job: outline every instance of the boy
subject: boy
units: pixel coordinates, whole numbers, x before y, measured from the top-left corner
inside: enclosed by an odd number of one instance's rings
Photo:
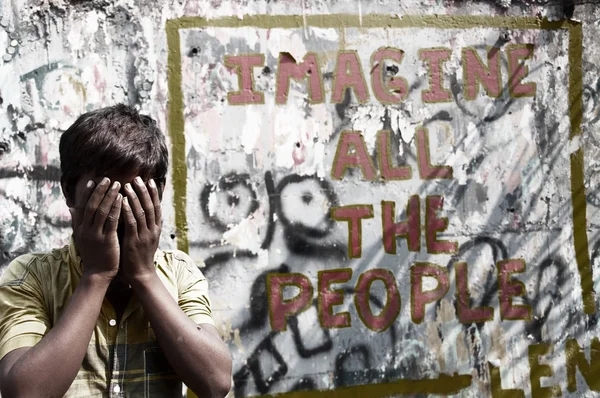
[[[0,394],[6,397],[75,396],[182,396],[182,381],[199,396],[220,397],[227,395],[231,385],[231,358],[213,323],[206,279],[186,254],[180,251],[160,251],[158,245],[162,222],[160,202],[164,188],[168,164],[168,154],[164,137],[153,120],[123,104],[83,114],[60,136],[61,187],[72,216],[73,234],[69,245],[48,253],[24,255],[14,260],[6,269],[0,281]]]

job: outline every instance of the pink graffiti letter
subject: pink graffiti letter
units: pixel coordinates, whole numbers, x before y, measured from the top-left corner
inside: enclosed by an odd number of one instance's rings
[[[399,314],[401,301],[394,275],[388,269],[372,269],[364,273],[360,276],[355,289],[355,304],[359,317],[368,328],[374,331],[381,332],[385,331],[395,320]],[[370,304],[370,292],[372,283],[378,280],[384,284],[386,292],[386,303],[384,307],[378,315],[373,314]]]
[[[336,103],[342,102],[346,87],[352,87],[357,98],[360,103],[364,103],[368,101],[369,95],[365,79],[360,64],[360,60],[356,51],[338,51],[336,68],[334,72],[334,85],[332,93],[331,102]]]
[[[456,281],[456,290],[458,317],[460,322],[468,324],[485,322],[493,319],[494,315],[494,309],[491,307],[483,307],[471,308],[470,302],[471,300],[468,284],[468,268],[467,263],[461,262],[459,263],[455,263]]]
[[[322,87],[322,83],[319,66],[316,54],[312,53],[308,53],[301,64],[297,64],[291,54],[287,53],[280,53],[277,79],[276,100],[276,104],[285,104],[287,100],[290,82],[291,78],[298,80],[308,77],[309,81],[308,87],[309,99],[311,103],[320,103],[324,101],[324,96]]]
[[[344,175],[346,168],[351,167],[359,167],[362,171],[364,178],[369,181],[376,178],[376,172],[362,135],[356,131],[345,131],[341,133],[333,163],[331,174],[333,179],[342,179]]]
[[[475,49],[466,47],[463,51],[463,73],[465,98],[469,100],[474,100],[477,96],[480,82],[485,89],[488,95],[495,98],[499,97],[501,93],[500,50],[496,48],[491,49],[488,53],[488,68],[482,63]]]
[[[516,305],[512,304],[512,297],[520,296],[524,296],[526,293],[525,285],[520,281],[511,281],[511,274],[524,272],[526,268],[525,262],[521,259],[510,259],[497,262],[499,291],[500,312],[502,320],[530,320],[532,308],[528,305]]]
[[[337,207],[331,208],[331,217],[336,220],[348,222],[348,253],[350,258],[360,258],[362,250],[362,219],[373,218],[373,205],[350,205],[352,206]]]
[[[233,105],[240,105],[264,103],[264,94],[254,90],[253,77],[253,68],[255,67],[264,65],[264,55],[241,55],[235,56],[225,55],[225,67],[236,72],[238,76],[239,91],[235,92],[227,92],[228,102]]]
[[[405,79],[400,77],[391,77],[386,87],[384,83],[384,75],[385,69],[383,64],[383,60],[390,59],[399,64],[401,63],[404,55],[404,51],[394,48],[381,48],[374,53],[372,60],[371,80],[374,93],[376,97],[380,102],[388,104],[395,104],[400,102],[405,99],[408,94],[408,85]]]
[[[527,44],[525,45],[515,45],[507,47],[507,52],[509,72],[509,89],[511,96],[516,98],[521,97],[535,96],[536,88],[536,83],[531,82],[527,83],[522,83],[522,80],[529,74],[529,68],[524,63],[524,61],[533,57],[534,51],[534,44]]]
[[[318,276],[318,310],[320,322],[323,328],[343,328],[351,326],[350,312],[344,312],[333,314],[333,306],[343,304],[344,296],[343,290],[330,290],[330,285],[336,283],[344,283],[351,279],[352,275],[352,269],[349,268],[345,269],[339,269],[323,271],[319,271]]]
[[[269,308],[269,316],[272,329],[278,331],[286,331],[287,319],[290,315],[294,315],[304,311],[311,305],[313,294],[313,289],[312,285],[307,277],[301,274],[279,273],[271,273],[267,275],[267,296]],[[299,289],[299,293],[293,298],[285,300],[283,297],[283,288],[287,286],[295,286]]]
[[[427,62],[429,71],[429,79],[430,85],[429,89],[422,92],[422,101],[427,103],[438,102],[447,102],[451,101],[451,93],[447,89],[443,87],[443,63],[450,59],[451,53],[451,49],[441,48],[433,48],[431,49],[424,49],[419,52],[420,59]]]
[[[412,178],[412,168],[409,166],[400,166],[396,167],[392,164],[390,130],[383,130],[378,132],[378,136],[379,164],[382,179],[399,180],[406,180]]]
[[[418,324],[422,322],[425,314],[425,308],[426,304],[434,302],[441,299],[447,292],[449,288],[448,275],[447,271],[441,267],[437,265],[429,263],[415,263],[411,269],[411,315],[413,322]],[[422,281],[424,276],[434,277],[438,283],[435,289],[427,291],[423,291]]]
[[[424,127],[418,127],[416,131],[416,135],[417,155],[420,178],[428,180],[431,179],[451,179],[453,176],[453,170],[451,166],[439,165],[441,166],[432,166],[430,158],[430,148],[428,134],[428,130]]]
[[[382,215],[383,243],[386,253],[391,254],[396,254],[396,237],[406,238],[409,251],[416,252],[420,252],[420,235],[421,231],[420,208],[420,200],[418,196],[414,195],[409,198],[406,212],[407,220],[402,222],[395,222],[395,202],[382,201]]]
[[[445,231],[448,226],[448,218],[438,218],[437,213],[438,211],[443,209],[443,196],[428,196],[426,200],[426,240],[428,253],[439,254],[453,254],[457,252],[458,247],[458,243],[450,241],[440,240],[437,239],[437,233]]]

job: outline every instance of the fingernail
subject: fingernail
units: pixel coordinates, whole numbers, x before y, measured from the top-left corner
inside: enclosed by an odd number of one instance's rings
[[[137,176],[136,178],[135,176],[135,182],[139,185],[143,185],[143,181],[142,181],[141,177]]]
[[[91,180],[90,179],[87,183],[87,188],[91,188],[94,184],[95,183]]]
[[[149,186],[153,188],[157,187],[156,186],[155,181],[154,183],[154,179],[150,179],[149,182]]]
[[[101,182],[101,183],[99,184],[104,185],[108,184],[110,180],[106,177],[104,177]]]
[[[128,199],[127,197],[124,197],[123,202],[124,205],[129,206]]]
[[[112,186],[111,189],[114,190],[118,190],[120,186],[120,183],[116,181],[115,181]]]
[[[126,190],[133,191],[132,186],[131,188],[131,184],[127,183],[125,186]]]

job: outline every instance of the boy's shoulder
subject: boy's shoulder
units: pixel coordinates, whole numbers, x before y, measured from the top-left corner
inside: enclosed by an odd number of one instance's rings
[[[158,248],[155,260],[166,264],[176,273],[181,272],[186,270],[194,274],[199,277],[205,278],[199,269],[204,268],[205,264],[202,260],[193,260],[190,255],[181,250],[175,249],[162,249]]]
[[[68,246],[56,248],[46,252],[35,252],[22,254],[14,259],[1,271],[0,282],[0,286],[19,284],[25,281],[30,274],[36,275],[39,280],[44,280],[46,276],[57,273],[64,265],[68,263]]]
[[[157,259],[164,259],[164,261],[175,262],[173,263],[182,262],[193,264],[196,264],[203,268],[204,262],[201,260],[196,260],[192,259],[190,255],[181,250],[177,249],[164,249],[158,248],[156,253]]]

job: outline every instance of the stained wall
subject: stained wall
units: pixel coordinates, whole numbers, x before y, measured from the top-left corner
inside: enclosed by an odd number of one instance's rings
[[[0,264],[4,267],[19,254],[65,245],[70,235],[70,217],[59,188],[59,135],[83,112],[119,102],[132,104],[156,119],[168,138],[172,166],[164,199],[165,224],[160,247],[187,251],[209,279],[215,319],[234,359],[234,395],[242,397],[303,390],[308,398],[330,388],[341,395],[382,396],[395,393],[450,394],[466,397],[501,396],[503,389],[536,397],[552,386],[566,396],[593,396],[600,386],[593,374],[600,364],[593,354],[590,374],[583,365],[600,346],[597,330],[600,197],[597,191],[600,111],[597,38],[600,13],[596,4],[494,1],[219,1],[3,1],[0,10],[0,49],[5,49],[0,67]]]

